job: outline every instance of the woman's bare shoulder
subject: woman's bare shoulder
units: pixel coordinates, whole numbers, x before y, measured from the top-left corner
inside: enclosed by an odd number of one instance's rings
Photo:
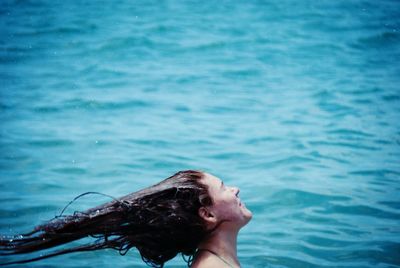
[[[213,255],[208,253],[204,253],[198,255],[195,260],[191,266],[191,268],[210,268],[221,267],[219,268],[230,267],[223,262],[219,259]]]

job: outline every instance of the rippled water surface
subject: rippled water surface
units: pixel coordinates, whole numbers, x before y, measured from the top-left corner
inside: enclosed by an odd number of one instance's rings
[[[156,182],[182,169],[203,169],[221,177],[227,184],[240,186],[242,198],[254,214],[254,219],[240,232],[238,250],[243,267],[400,267],[400,3],[394,0],[364,1],[126,1],[4,1],[0,2],[0,192],[0,230],[3,235],[29,231],[33,226],[53,217],[73,198],[83,192],[96,191],[119,197]],[[23,266],[34,267],[145,267],[135,249],[123,257],[113,250],[62,256]],[[76,203],[68,211],[81,210],[109,200],[96,196],[87,196]],[[181,257],[168,262],[166,267],[185,267]]]

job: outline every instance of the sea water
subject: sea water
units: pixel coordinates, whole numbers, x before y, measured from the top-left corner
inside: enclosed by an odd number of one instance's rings
[[[155,183],[182,169],[201,169],[220,177],[226,184],[241,187],[240,196],[254,215],[252,221],[241,230],[238,241],[238,254],[243,267],[400,267],[400,2],[394,0],[282,1],[135,1],[121,0],[105,1],[3,0],[0,4],[0,233],[8,235],[30,231],[32,227],[54,217],[72,199],[83,192],[96,191],[118,197]],[[123,257],[111,250],[65,255],[22,266],[33,267],[146,267],[135,249]],[[99,196],[85,196],[68,208],[67,213],[85,209],[110,200]],[[186,267],[181,257],[167,263],[165,267]]]

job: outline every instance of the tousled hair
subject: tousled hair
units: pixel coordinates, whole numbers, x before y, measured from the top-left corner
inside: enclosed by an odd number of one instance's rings
[[[125,255],[132,247],[137,248],[144,262],[152,267],[163,267],[165,262],[173,258],[179,253],[188,256],[193,256],[199,244],[209,232],[205,223],[197,212],[201,206],[208,206],[212,204],[212,200],[208,193],[208,187],[199,181],[205,176],[202,171],[186,170],[179,172],[157,184],[82,212],[76,212],[72,215],[64,216],[59,216],[48,222],[34,228],[32,232],[22,235],[0,238],[0,255],[8,255],[30,253],[51,248],[84,238],[89,237],[93,238],[92,242],[51,252],[35,258],[14,261],[0,264],[1,265],[24,263],[69,253],[96,250],[110,248],[118,250],[121,255]],[[190,266],[190,260],[184,258]]]

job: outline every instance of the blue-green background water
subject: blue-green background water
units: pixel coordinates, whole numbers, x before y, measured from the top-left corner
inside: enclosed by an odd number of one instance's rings
[[[241,197],[254,214],[254,219],[240,232],[238,250],[243,267],[400,267],[400,2],[395,0],[363,1],[288,1],[136,1],[132,0],[94,1],[16,1],[2,0],[0,4],[0,151],[0,234],[11,234],[28,231],[35,225],[54,217],[74,197],[86,191],[98,191],[115,196],[121,196],[154,183],[182,169],[202,169],[221,177],[227,184],[241,187]],[[62,256],[23,266],[30,267],[145,267],[135,249],[123,257],[111,250]],[[80,199],[69,211],[80,210],[109,200],[96,196]],[[186,267],[179,257],[167,263],[166,267]]]

